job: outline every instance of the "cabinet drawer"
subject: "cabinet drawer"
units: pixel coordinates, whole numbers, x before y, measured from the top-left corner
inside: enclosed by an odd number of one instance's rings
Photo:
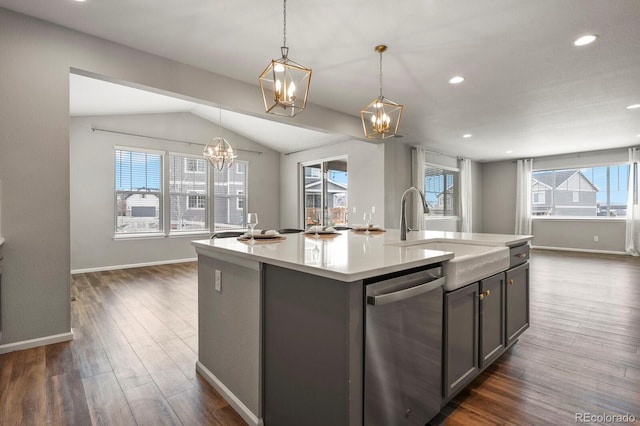
[[[529,244],[525,244],[510,248],[510,268],[512,268],[528,261],[530,253],[530,249]]]

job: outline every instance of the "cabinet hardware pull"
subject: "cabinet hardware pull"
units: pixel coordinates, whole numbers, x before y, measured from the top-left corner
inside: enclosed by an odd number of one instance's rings
[[[525,258],[527,256],[526,253],[519,253],[514,255],[516,256],[514,257]]]
[[[510,285],[513,285],[514,283],[514,281],[511,277],[508,281],[509,286]]]
[[[481,292],[480,291],[479,298],[481,300],[485,299],[483,298],[490,295],[490,290],[486,290]]]

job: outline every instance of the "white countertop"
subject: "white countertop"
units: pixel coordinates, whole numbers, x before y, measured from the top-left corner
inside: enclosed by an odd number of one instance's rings
[[[0,245],[1,247],[4,243],[5,241],[1,236],[0,238]]]
[[[445,261],[454,257],[453,253],[433,250],[410,250],[403,246],[429,241],[452,241],[493,246],[516,246],[531,240],[534,236],[520,235],[465,233],[430,231],[413,231],[408,233],[407,241],[399,242],[399,230],[390,229],[383,233],[367,235],[350,231],[341,231],[339,236],[331,238],[316,238],[302,234],[285,234],[286,240],[270,242],[257,242],[253,245],[231,238],[191,241],[198,253],[212,257],[233,257],[265,263],[348,282],[404,270],[419,266]]]

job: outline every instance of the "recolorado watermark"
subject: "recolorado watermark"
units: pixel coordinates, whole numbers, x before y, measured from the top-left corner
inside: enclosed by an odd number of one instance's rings
[[[575,423],[633,423],[637,420],[635,416],[627,413],[625,414],[598,414],[586,412],[581,413],[575,413]]]

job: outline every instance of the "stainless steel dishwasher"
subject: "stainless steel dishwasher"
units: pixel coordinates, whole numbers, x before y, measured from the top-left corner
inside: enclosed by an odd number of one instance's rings
[[[386,276],[377,281],[366,281],[366,300],[364,388],[364,426],[414,425],[423,426],[440,411],[441,398],[442,326],[443,286],[445,279],[442,275],[442,269],[439,265],[418,271],[414,270],[399,276]]]

